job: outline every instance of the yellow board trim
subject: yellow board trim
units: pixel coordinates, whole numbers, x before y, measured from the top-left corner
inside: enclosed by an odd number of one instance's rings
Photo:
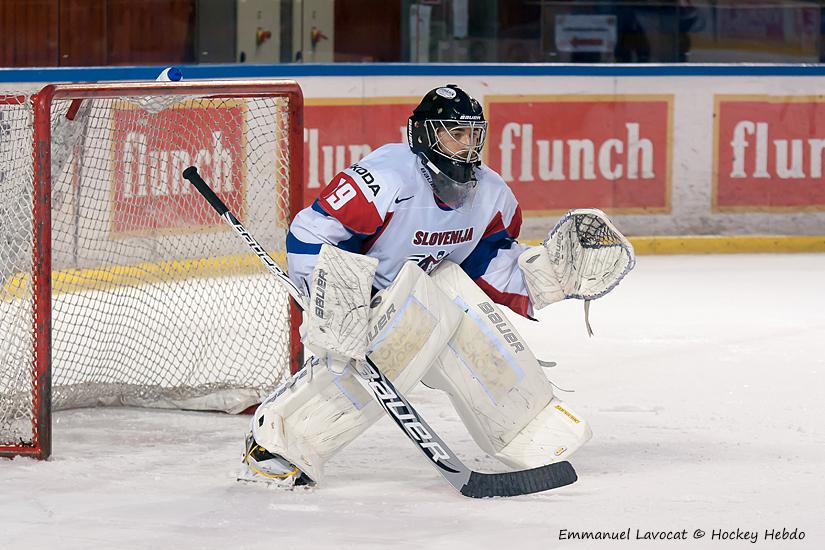
[[[199,278],[210,278],[245,275],[263,273],[264,269],[257,256],[251,253],[216,257],[176,260],[161,262],[146,262],[130,265],[124,265],[56,271],[52,273],[52,296],[92,290],[105,290],[120,287]],[[0,299],[4,300],[25,298],[30,295],[30,273],[17,273],[7,278],[3,283]],[[286,264],[284,251],[275,253],[269,252],[282,267]]]
[[[257,257],[253,253],[227,256],[160,262],[145,262],[138,264],[100,268],[70,269],[52,273],[52,296],[91,290],[105,290],[118,287],[197,278],[209,278],[256,274],[263,270]],[[637,255],[718,254],[733,253],[825,253],[825,235],[813,236],[667,236],[629,237]],[[5,279],[0,292],[0,300],[23,299],[30,294],[30,274],[17,273]],[[271,254],[281,266],[285,266],[285,253]],[[541,240],[521,240],[523,244],[534,246],[540,244]]]
[[[825,252],[825,235],[813,236],[790,236],[740,235],[738,236],[669,236],[629,237],[637,255],[713,254],[738,253],[820,253]],[[520,241],[533,246],[539,244],[539,240]]]

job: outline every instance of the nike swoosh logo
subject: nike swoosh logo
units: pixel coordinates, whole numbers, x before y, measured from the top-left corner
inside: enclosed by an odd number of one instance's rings
[[[402,199],[397,198],[395,199],[395,203],[398,204],[400,203],[411,199],[415,197],[413,196],[409,196],[411,197],[401,198]]]

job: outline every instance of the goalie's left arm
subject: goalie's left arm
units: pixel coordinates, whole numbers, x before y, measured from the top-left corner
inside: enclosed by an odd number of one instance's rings
[[[521,210],[511,192],[507,192],[501,205],[488,225],[481,239],[469,256],[461,264],[461,268],[494,302],[508,307],[522,316],[531,317],[533,309],[522,273],[518,266],[518,258],[528,247],[517,242],[522,222]]]
[[[635,265],[635,255],[632,245],[600,210],[592,209],[572,210],[562,217],[550,233],[547,240],[539,246],[531,247],[517,243],[522,220],[521,211],[512,193],[506,193],[498,210],[473,252],[462,262],[461,267],[492,300],[526,317],[531,317],[534,310],[567,298],[579,298],[588,302],[604,295],[615,287]]]

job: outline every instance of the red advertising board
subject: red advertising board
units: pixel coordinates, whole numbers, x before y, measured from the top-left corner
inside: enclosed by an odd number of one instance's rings
[[[660,213],[670,211],[671,175],[672,95],[621,95],[599,96],[580,95],[500,96],[485,97],[485,113],[489,122],[488,140],[485,151],[486,162],[504,178],[514,192],[526,216],[553,214],[572,208],[595,207],[617,213]]]
[[[304,111],[304,193],[305,205],[310,204],[337,173],[364,157],[370,152],[387,143],[406,142],[406,121],[421,98],[407,97],[379,97],[352,99],[306,99]]]
[[[527,216],[561,212],[576,207],[595,207],[622,213],[668,212],[670,208],[670,171],[672,120],[672,96],[651,95],[631,96],[487,96],[485,113],[490,123],[484,160],[503,176],[515,193]],[[398,98],[334,99],[310,99],[306,101],[304,140],[305,205],[311,203],[335,174],[385,143],[406,141],[406,121],[420,98]]]
[[[239,103],[223,103],[219,106],[199,104],[165,110],[156,114],[133,108],[124,103],[113,108],[111,138],[114,168],[111,227],[113,233],[121,235],[160,230],[173,232],[194,226],[220,226],[223,222],[180,176],[184,168],[193,164],[229,207],[236,212],[242,211],[245,193],[243,167],[245,141],[244,130],[244,107]]]
[[[825,209],[825,186],[822,175],[825,146],[825,102],[822,98],[803,96],[737,96],[717,95],[715,99],[714,134],[713,211],[800,211]]]

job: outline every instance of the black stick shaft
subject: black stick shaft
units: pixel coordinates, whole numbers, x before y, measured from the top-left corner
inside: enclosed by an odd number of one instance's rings
[[[184,178],[188,180],[201,194],[209,203],[221,217],[228,211],[228,208],[203,179],[198,172],[196,166],[190,166],[184,170],[182,174]]]
[[[288,276],[277,264],[258,241],[249,233],[243,225],[199,174],[196,167],[190,166],[183,171],[183,177],[188,180],[209,203],[218,214],[223,218],[225,222],[233,228],[250,247],[270,272],[281,280],[288,292],[302,310],[306,309],[306,298]]]

